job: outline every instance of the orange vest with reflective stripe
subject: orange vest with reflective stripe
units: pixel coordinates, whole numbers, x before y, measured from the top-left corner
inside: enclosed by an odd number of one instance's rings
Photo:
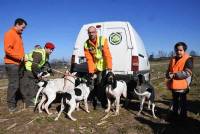
[[[182,58],[180,58],[176,63],[176,61],[175,57],[172,58],[170,62],[169,69],[170,72],[174,73],[178,72],[183,71],[185,64],[187,60],[190,56],[189,56],[186,52]],[[168,85],[170,89],[177,91],[178,90],[183,90],[188,88],[188,81],[187,83],[186,79],[181,80],[173,79],[172,79],[169,84],[170,85]]]

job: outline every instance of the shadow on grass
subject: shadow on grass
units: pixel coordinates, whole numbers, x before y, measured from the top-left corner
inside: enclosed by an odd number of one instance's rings
[[[185,120],[176,120],[175,122],[175,120],[168,123],[164,122],[160,122],[154,121],[151,119],[147,119],[140,117],[139,117],[134,118],[141,123],[149,126],[152,130],[154,134],[195,134],[199,133],[200,129],[200,123],[199,121],[195,119],[189,118]]]
[[[188,112],[192,112],[192,113],[196,114],[200,113],[200,100],[187,100],[187,106]],[[173,100],[168,99],[164,99],[162,100],[161,100],[156,101],[165,105],[169,108],[170,104],[171,106],[171,101]]]
[[[195,114],[196,114],[200,113],[200,100],[189,100],[188,103],[188,111],[193,112]]]
[[[160,100],[156,101],[156,103],[160,103],[164,105],[156,105],[155,109],[156,111],[155,112],[156,116],[160,119],[156,119],[152,118],[152,114],[150,110],[147,110],[147,103],[143,110],[145,114],[143,114],[139,117],[134,113],[137,112],[138,112],[140,103],[139,101],[130,102],[127,108],[132,114],[136,116],[135,119],[141,123],[142,124],[147,125],[152,129],[154,134],[175,134],[179,133],[184,134],[195,134],[199,133],[200,129],[200,121],[192,117],[188,117],[187,119],[171,118],[170,115],[171,111],[169,110],[169,106],[171,102],[171,100],[167,99],[163,99],[165,100]],[[193,100],[195,101],[188,100],[188,111],[193,113],[195,114],[199,112],[200,102],[199,100]]]

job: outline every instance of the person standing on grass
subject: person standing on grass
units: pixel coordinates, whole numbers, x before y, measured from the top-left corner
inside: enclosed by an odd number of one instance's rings
[[[175,56],[171,58],[168,69],[166,74],[166,78],[168,79],[167,87],[172,91],[173,105],[173,117],[177,117],[181,119],[185,119],[187,116],[187,96],[186,96],[189,91],[189,86],[191,82],[192,71],[193,67],[193,61],[191,56],[190,56],[186,53],[187,47],[187,45],[183,42],[179,42],[175,44],[174,49],[176,54]]]
[[[95,73],[97,75],[97,79],[95,84],[95,88],[92,92],[92,96],[94,109],[96,109],[97,102],[97,98],[101,101],[102,107],[106,108],[106,102],[107,104],[105,89],[103,89],[103,79],[104,79],[106,75],[106,71],[112,71],[112,57],[109,48],[107,38],[106,38],[102,36],[98,36],[96,28],[94,26],[90,26],[88,29],[88,35],[89,37],[84,44],[84,51],[86,59],[87,59],[88,71],[91,77],[93,77]]]
[[[4,49],[5,55],[4,60],[6,72],[7,72],[8,80],[7,99],[8,111],[10,112],[14,112],[18,109],[16,109],[17,104],[16,99],[16,94],[19,88],[20,74],[21,66],[24,61],[26,61],[25,56],[24,48],[23,44],[22,35],[23,31],[26,27],[27,26],[27,22],[23,19],[21,18],[19,18],[15,20],[14,25],[10,30],[5,33],[4,40]]]

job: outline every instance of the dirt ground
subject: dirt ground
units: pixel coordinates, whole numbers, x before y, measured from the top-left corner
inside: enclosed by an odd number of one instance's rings
[[[168,119],[169,111],[170,113],[169,107],[171,100],[171,93],[165,89],[165,82],[164,78],[153,79],[152,83],[155,87],[156,91],[156,114],[158,119],[152,118],[151,111],[147,110],[147,103],[145,106],[143,112],[141,116],[136,116],[139,109],[139,101],[136,99],[129,100],[129,104],[126,108],[122,107],[120,109],[120,113],[117,117],[112,113],[108,118],[102,119],[106,114],[103,108],[97,106],[97,110],[93,110],[91,104],[89,104],[90,113],[86,113],[84,110],[80,109],[80,111],[75,111],[71,114],[78,120],[76,121],[72,121],[66,117],[63,112],[61,116],[58,121],[54,121],[56,115],[57,108],[59,107],[59,102],[55,102],[51,105],[50,110],[56,114],[54,114],[48,117],[46,113],[39,114],[38,111],[34,112],[30,110],[23,109],[23,104],[21,100],[18,101],[18,106],[19,112],[11,114],[8,113],[6,102],[6,94],[7,88],[5,83],[7,83],[6,80],[3,80],[3,84],[0,84],[0,134],[9,134],[13,133],[22,134],[52,134],[56,133],[71,134],[112,134],[179,134],[200,134],[200,106],[199,83],[200,79],[198,79],[200,73],[196,70],[196,77],[191,87],[191,91],[188,96],[188,119],[184,120],[176,121],[175,120],[169,121]],[[158,73],[157,67],[153,70]]]

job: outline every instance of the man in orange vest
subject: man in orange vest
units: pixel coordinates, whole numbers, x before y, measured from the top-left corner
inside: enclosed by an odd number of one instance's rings
[[[25,60],[24,55],[25,57],[23,43],[22,38],[21,36],[27,24],[27,23],[24,19],[20,18],[18,18],[17,20],[16,18],[14,25],[9,31],[5,33],[4,40],[4,48],[5,54],[4,61],[9,83],[8,82],[7,97],[8,108],[9,112],[15,112],[16,110],[16,93],[19,88],[19,84],[20,74],[19,75],[20,70],[20,66]]]
[[[92,92],[94,110],[96,107],[96,101],[95,96],[97,96],[101,102],[102,106],[105,107],[106,103],[107,103],[105,91],[103,88],[103,80],[106,74],[106,71],[111,71],[112,69],[112,59],[109,48],[107,39],[105,37],[97,35],[97,31],[95,27],[94,26],[90,26],[88,29],[88,34],[89,38],[84,44],[84,50],[85,56],[87,61],[88,69],[89,74],[93,76],[95,73],[97,76],[97,80],[95,88]]]
[[[168,69],[166,75],[167,80],[168,78],[168,84],[167,82],[168,90],[169,88],[172,92],[173,102],[173,116],[176,117],[180,117],[180,119],[183,119],[187,117],[187,99],[186,94],[187,94],[189,90],[189,86],[191,82],[192,71],[193,65],[193,61],[191,57],[185,52],[187,49],[187,45],[183,42],[179,42],[175,44],[174,49],[176,53],[176,56],[172,57],[170,61]]]

